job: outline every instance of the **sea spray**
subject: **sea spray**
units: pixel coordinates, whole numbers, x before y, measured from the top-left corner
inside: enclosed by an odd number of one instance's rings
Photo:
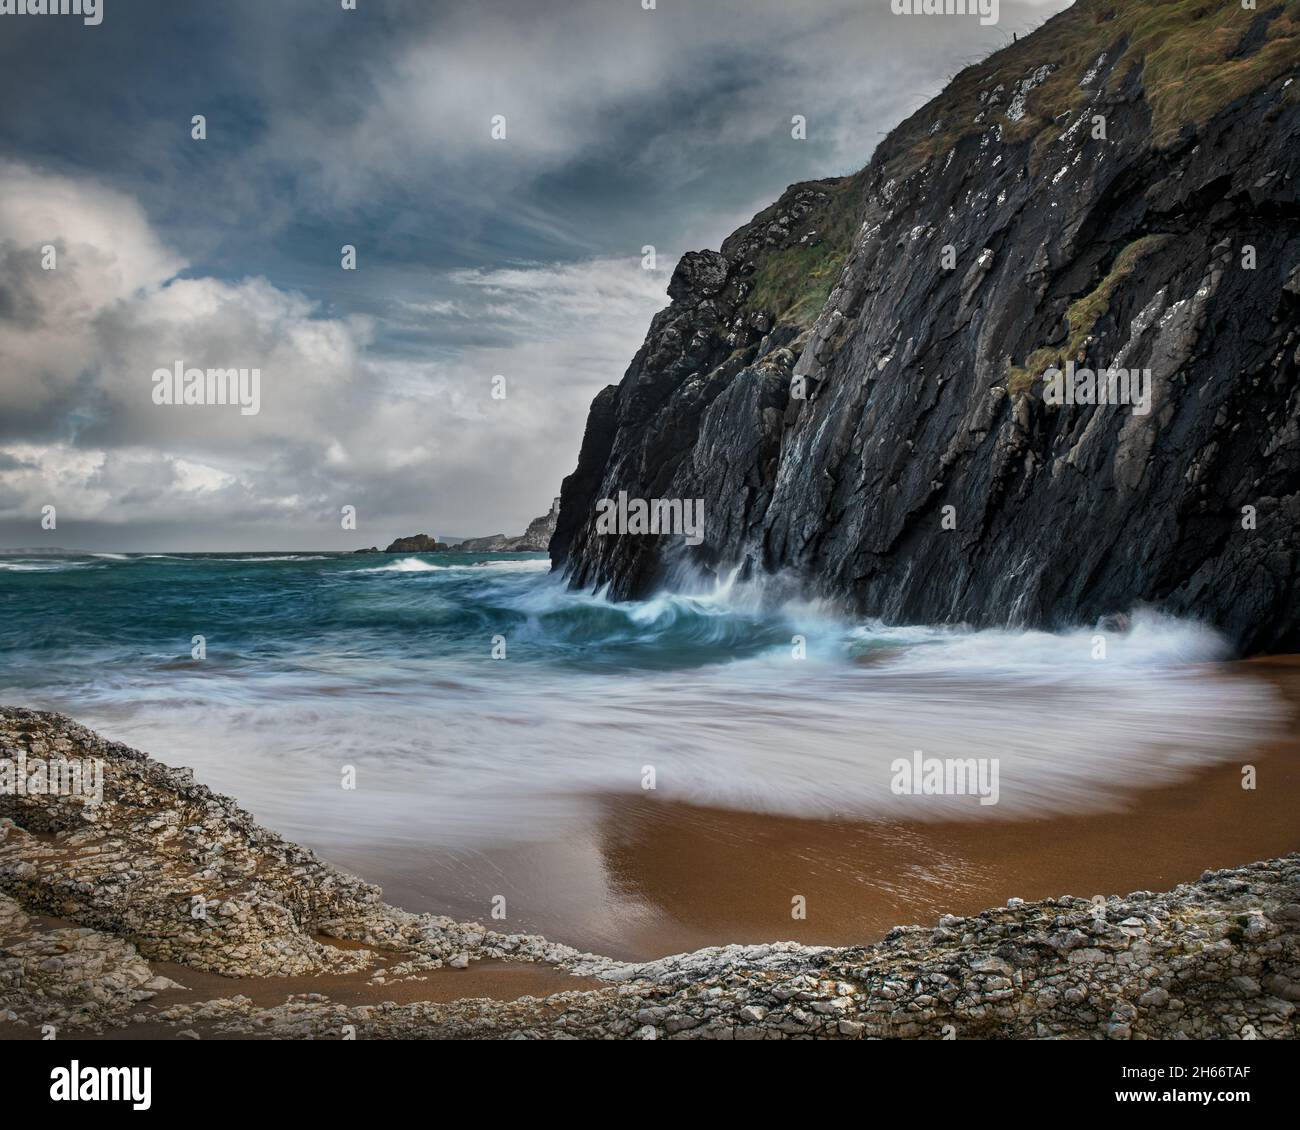
[[[56,572],[3,574],[12,614],[0,625],[4,700],[61,709],[118,737],[193,767],[205,782],[239,797],[275,827],[322,848],[342,842],[474,849],[567,835],[591,825],[591,808],[603,797],[639,795],[643,766],[656,768],[656,799],[796,816],[894,820],[1003,819],[1116,810],[1138,789],[1171,783],[1202,767],[1238,759],[1275,731],[1284,713],[1267,683],[1211,664],[1228,653],[1222,637],[1201,625],[1138,610],[1125,630],[1105,630],[1106,659],[1094,660],[1095,625],[1057,633],[887,625],[848,618],[833,605],[801,598],[790,579],[725,577],[627,604],[567,588],[540,557],[451,554],[384,562],[342,554],[238,554],[95,560],[88,570],[55,559]],[[890,764],[920,748],[927,757],[999,759],[998,804],[980,805],[969,796],[895,794]],[[363,789],[338,789],[338,765],[356,765]],[[190,640],[198,633],[208,641],[203,663],[192,661]]]

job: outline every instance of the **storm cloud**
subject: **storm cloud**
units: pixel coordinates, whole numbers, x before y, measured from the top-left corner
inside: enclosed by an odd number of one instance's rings
[[[938,90],[949,75],[1065,4],[1003,4],[1001,25],[892,17],[887,0],[660,2],[650,11],[637,0],[369,2],[353,10],[310,0],[110,3],[99,28],[64,19],[9,19],[0,46],[0,90],[17,112],[0,124],[0,543],[38,544],[41,506],[58,506],[57,543],[92,549],[351,548],[418,531],[457,536],[517,531],[545,509],[574,462],[590,397],[622,375],[664,293],[675,257],[694,246],[713,246],[793,181],[849,172],[862,166],[881,135]],[[262,411],[154,405],[150,374],[177,364],[260,369]],[[357,507],[358,531],[339,528],[343,505]],[[793,114],[807,117],[808,140],[790,137]],[[342,246],[356,247],[357,271],[341,270]],[[657,248],[657,270],[642,269],[642,246]],[[191,139],[193,116],[205,116],[207,139]],[[493,399],[493,377],[505,377],[506,398]],[[491,136],[498,114],[507,136]]]

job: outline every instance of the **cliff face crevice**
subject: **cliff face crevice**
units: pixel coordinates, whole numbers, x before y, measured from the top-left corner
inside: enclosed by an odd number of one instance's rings
[[[704,576],[734,568],[795,575],[803,586],[890,621],[1065,626],[1146,604],[1212,621],[1245,650],[1300,649],[1300,380],[1300,3],[1280,4],[1267,21],[1235,4],[1110,6],[1083,0],[1032,35],[960,74],[944,92],[892,133],[858,177],[795,187],[715,252],[684,256],[661,312],[622,383],[596,398],[576,472],[565,483],[551,558],[573,583],[636,598],[673,579],[677,565]],[[594,504],[623,490],[633,498],[704,498],[704,543],[691,547],[681,537],[596,534]],[[1083,370],[1150,376],[1149,400],[1117,404],[1055,402],[1044,376],[1071,363]],[[814,255],[801,253],[808,228],[825,233]],[[836,279],[823,303],[816,285],[832,270]]]

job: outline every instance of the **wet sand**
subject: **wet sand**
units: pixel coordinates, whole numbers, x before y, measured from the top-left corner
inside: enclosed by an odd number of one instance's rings
[[[333,861],[383,885],[387,900],[408,909],[476,919],[505,932],[531,932],[609,956],[640,960],[715,944],[789,939],[809,944],[858,944],[876,941],[895,924],[931,923],[944,913],[972,913],[1014,897],[1034,899],[1065,894],[1088,897],[1168,888],[1212,868],[1234,866],[1300,849],[1300,657],[1276,657],[1236,665],[1242,675],[1268,679],[1293,707],[1286,735],[1252,752],[1258,776],[1255,790],[1242,789],[1242,765],[1234,762],[1198,773],[1175,785],[1132,793],[1122,810],[1100,815],[1009,821],[863,823],[793,819],[661,802],[650,795],[602,801],[596,828],[562,843],[413,860],[356,853]],[[488,909],[495,893],[507,896],[508,920],[492,922]],[[791,917],[795,896],[805,899],[806,919]]]

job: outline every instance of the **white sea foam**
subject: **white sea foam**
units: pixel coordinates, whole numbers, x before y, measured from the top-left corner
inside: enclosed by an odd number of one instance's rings
[[[792,634],[803,628],[809,658],[796,660],[785,643],[746,658],[702,667],[596,673],[512,660],[482,658],[449,663],[433,651],[422,664],[394,666],[348,682],[346,668],[331,670],[332,687],[252,679],[219,687],[210,672],[188,697],[180,686],[154,702],[150,689],[109,731],[197,769],[215,787],[235,794],[275,827],[319,845],[345,840],[467,847],[558,836],[583,821],[592,796],[640,793],[644,767],[654,766],[658,796],[698,804],[801,816],[899,820],[1026,818],[1121,809],[1135,790],[1171,783],[1204,766],[1241,759],[1275,732],[1285,712],[1267,684],[1210,663],[1226,651],[1216,634],[1194,623],[1138,613],[1129,632],[1107,633],[1107,659],[1093,659],[1095,634],[837,625],[822,608],[786,607],[780,614]],[[928,758],[988,758],[1000,761],[1000,803],[981,807],[973,797],[894,795],[890,764],[918,750]],[[621,608],[630,620],[672,631],[680,618],[712,604],[698,597],[664,597]],[[555,610],[600,606],[603,600],[538,579],[517,599]],[[337,789],[337,766],[355,763],[366,785],[354,793]],[[385,569],[427,571],[438,567],[409,557]],[[715,601],[707,623],[723,623]]]
[[[522,560],[493,560],[474,563],[465,562],[446,564],[429,562],[417,557],[406,557],[389,564],[355,570],[360,573],[412,573],[465,571],[472,570],[476,572],[519,572],[523,573],[546,572],[551,568],[549,560],[536,559]]]
[[[231,561],[244,563],[257,562],[302,561],[316,561],[329,559],[324,555],[284,554],[286,555],[269,555],[249,556],[223,559]]]
[[[452,569],[481,569],[493,572],[520,573],[548,573],[552,565],[549,559],[509,559],[507,560],[494,560],[472,563],[464,563],[448,566]]]
[[[78,569],[103,568],[91,562],[79,562],[60,559],[53,561],[38,561],[0,562],[0,571],[19,572],[60,572]]]
[[[366,568],[356,571],[364,573],[409,573],[438,571],[444,567],[429,563],[415,557],[407,557],[385,565]]]

